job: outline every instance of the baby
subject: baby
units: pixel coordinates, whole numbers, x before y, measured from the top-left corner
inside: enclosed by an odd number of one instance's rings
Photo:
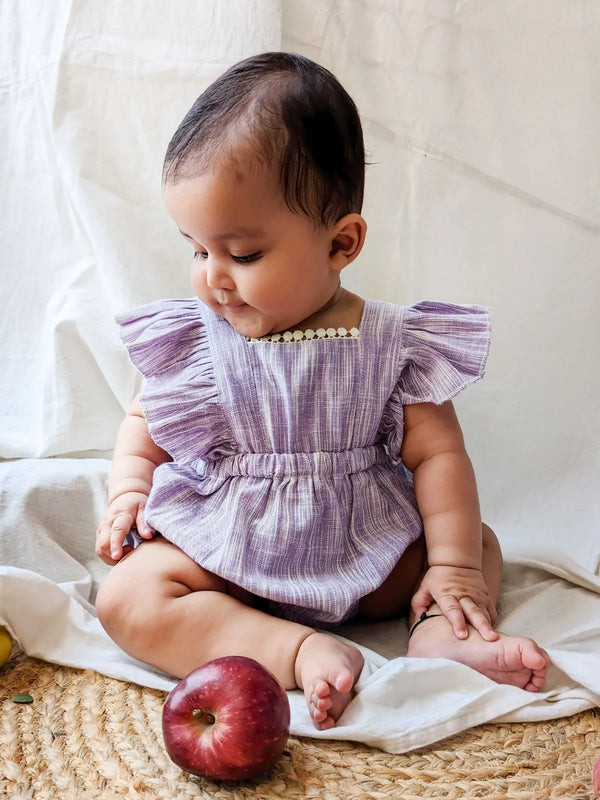
[[[532,639],[508,636],[494,629],[503,563],[497,539],[481,520],[475,478],[450,399],[482,375],[490,343],[486,309],[429,302],[406,307],[361,298],[341,287],[341,272],[359,256],[367,229],[363,218],[364,148],[360,120],[353,101],[330,72],[298,54],[266,53],[233,66],[198,98],[171,140],[164,163],[163,186],[166,208],[193,250],[191,299],[156,301],[119,317],[123,339],[146,382],[119,430],[110,477],[108,509],[97,533],[97,553],[113,567],[100,589],[96,609],[109,635],[129,654],[178,678],[213,658],[233,654],[253,657],[273,672],[286,689],[302,688],[316,728],[333,727],[350,701],[364,662],[358,648],[328,632],[348,620],[383,620],[409,614],[409,657],[445,657],[461,662],[497,681],[537,692],[544,684],[549,657]]]

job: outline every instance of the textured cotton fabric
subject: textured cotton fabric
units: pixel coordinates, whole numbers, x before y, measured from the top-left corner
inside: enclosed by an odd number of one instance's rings
[[[404,405],[422,402],[442,403],[482,376],[489,346],[489,320],[486,308],[433,303],[404,307],[366,300],[359,331],[317,331],[313,337],[249,340],[194,298],[152,302],[119,317],[123,337],[134,363],[147,379],[140,401],[153,438],[174,460],[157,468],[146,511],[147,522],[206,569],[268,600],[273,613],[304,623],[323,626],[339,624],[354,615],[359,599],[382,584],[407,547],[423,533],[411,480],[400,461]]]

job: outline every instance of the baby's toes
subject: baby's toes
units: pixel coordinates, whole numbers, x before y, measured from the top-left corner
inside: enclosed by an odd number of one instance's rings
[[[523,666],[532,671],[528,683],[522,688],[532,692],[536,692],[543,688],[546,682],[547,667],[550,662],[549,655],[532,640],[526,640],[521,652]]]
[[[546,682],[546,668],[538,670],[533,670],[528,684],[524,688],[529,691],[536,692],[542,689]]]
[[[315,726],[317,730],[324,731],[332,729],[336,725],[336,721],[331,717],[327,717],[323,722],[315,722]]]
[[[310,715],[314,722],[319,724],[324,722],[328,716],[327,710],[318,708],[314,704],[310,703],[309,707],[309,711]]]
[[[545,683],[545,681],[537,682],[533,678],[522,688],[526,691],[534,693],[538,693]]]
[[[315,684],[313,688],[312,696],[320,699],[324,699],[330,697],[331,687],[327,680],[323,679],[319,679]]]
[[[329,695],[324,697],[319,696],[315,693],[313,693],[310,698],[310,701],[314,708],[318,709],[320,711],[328,711],[332,706],[332,700]]]

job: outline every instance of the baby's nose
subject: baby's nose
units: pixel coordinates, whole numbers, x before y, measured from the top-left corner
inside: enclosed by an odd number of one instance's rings
[[[212,289],[232,289],[235,285],[231,275],[227,267],[221,260],[211,259],[207,265],[207,275],[206,277],[208,286]]]

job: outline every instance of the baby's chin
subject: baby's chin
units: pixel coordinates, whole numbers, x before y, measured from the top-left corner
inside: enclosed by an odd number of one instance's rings
[[[218,312],[238,333],[248,338],[261,338],[270,334],[273,330],[273,325],[274,321],[266,318],[259,312],[247,305],[233,309],[219,309]]]
[[[250,339],[258,339],[276,334],[296,330],[295,326],[287,323],[285,319],[274,317],[247,304],[231,305],[211,304],[212,310],[228,322],[236,332]]]

